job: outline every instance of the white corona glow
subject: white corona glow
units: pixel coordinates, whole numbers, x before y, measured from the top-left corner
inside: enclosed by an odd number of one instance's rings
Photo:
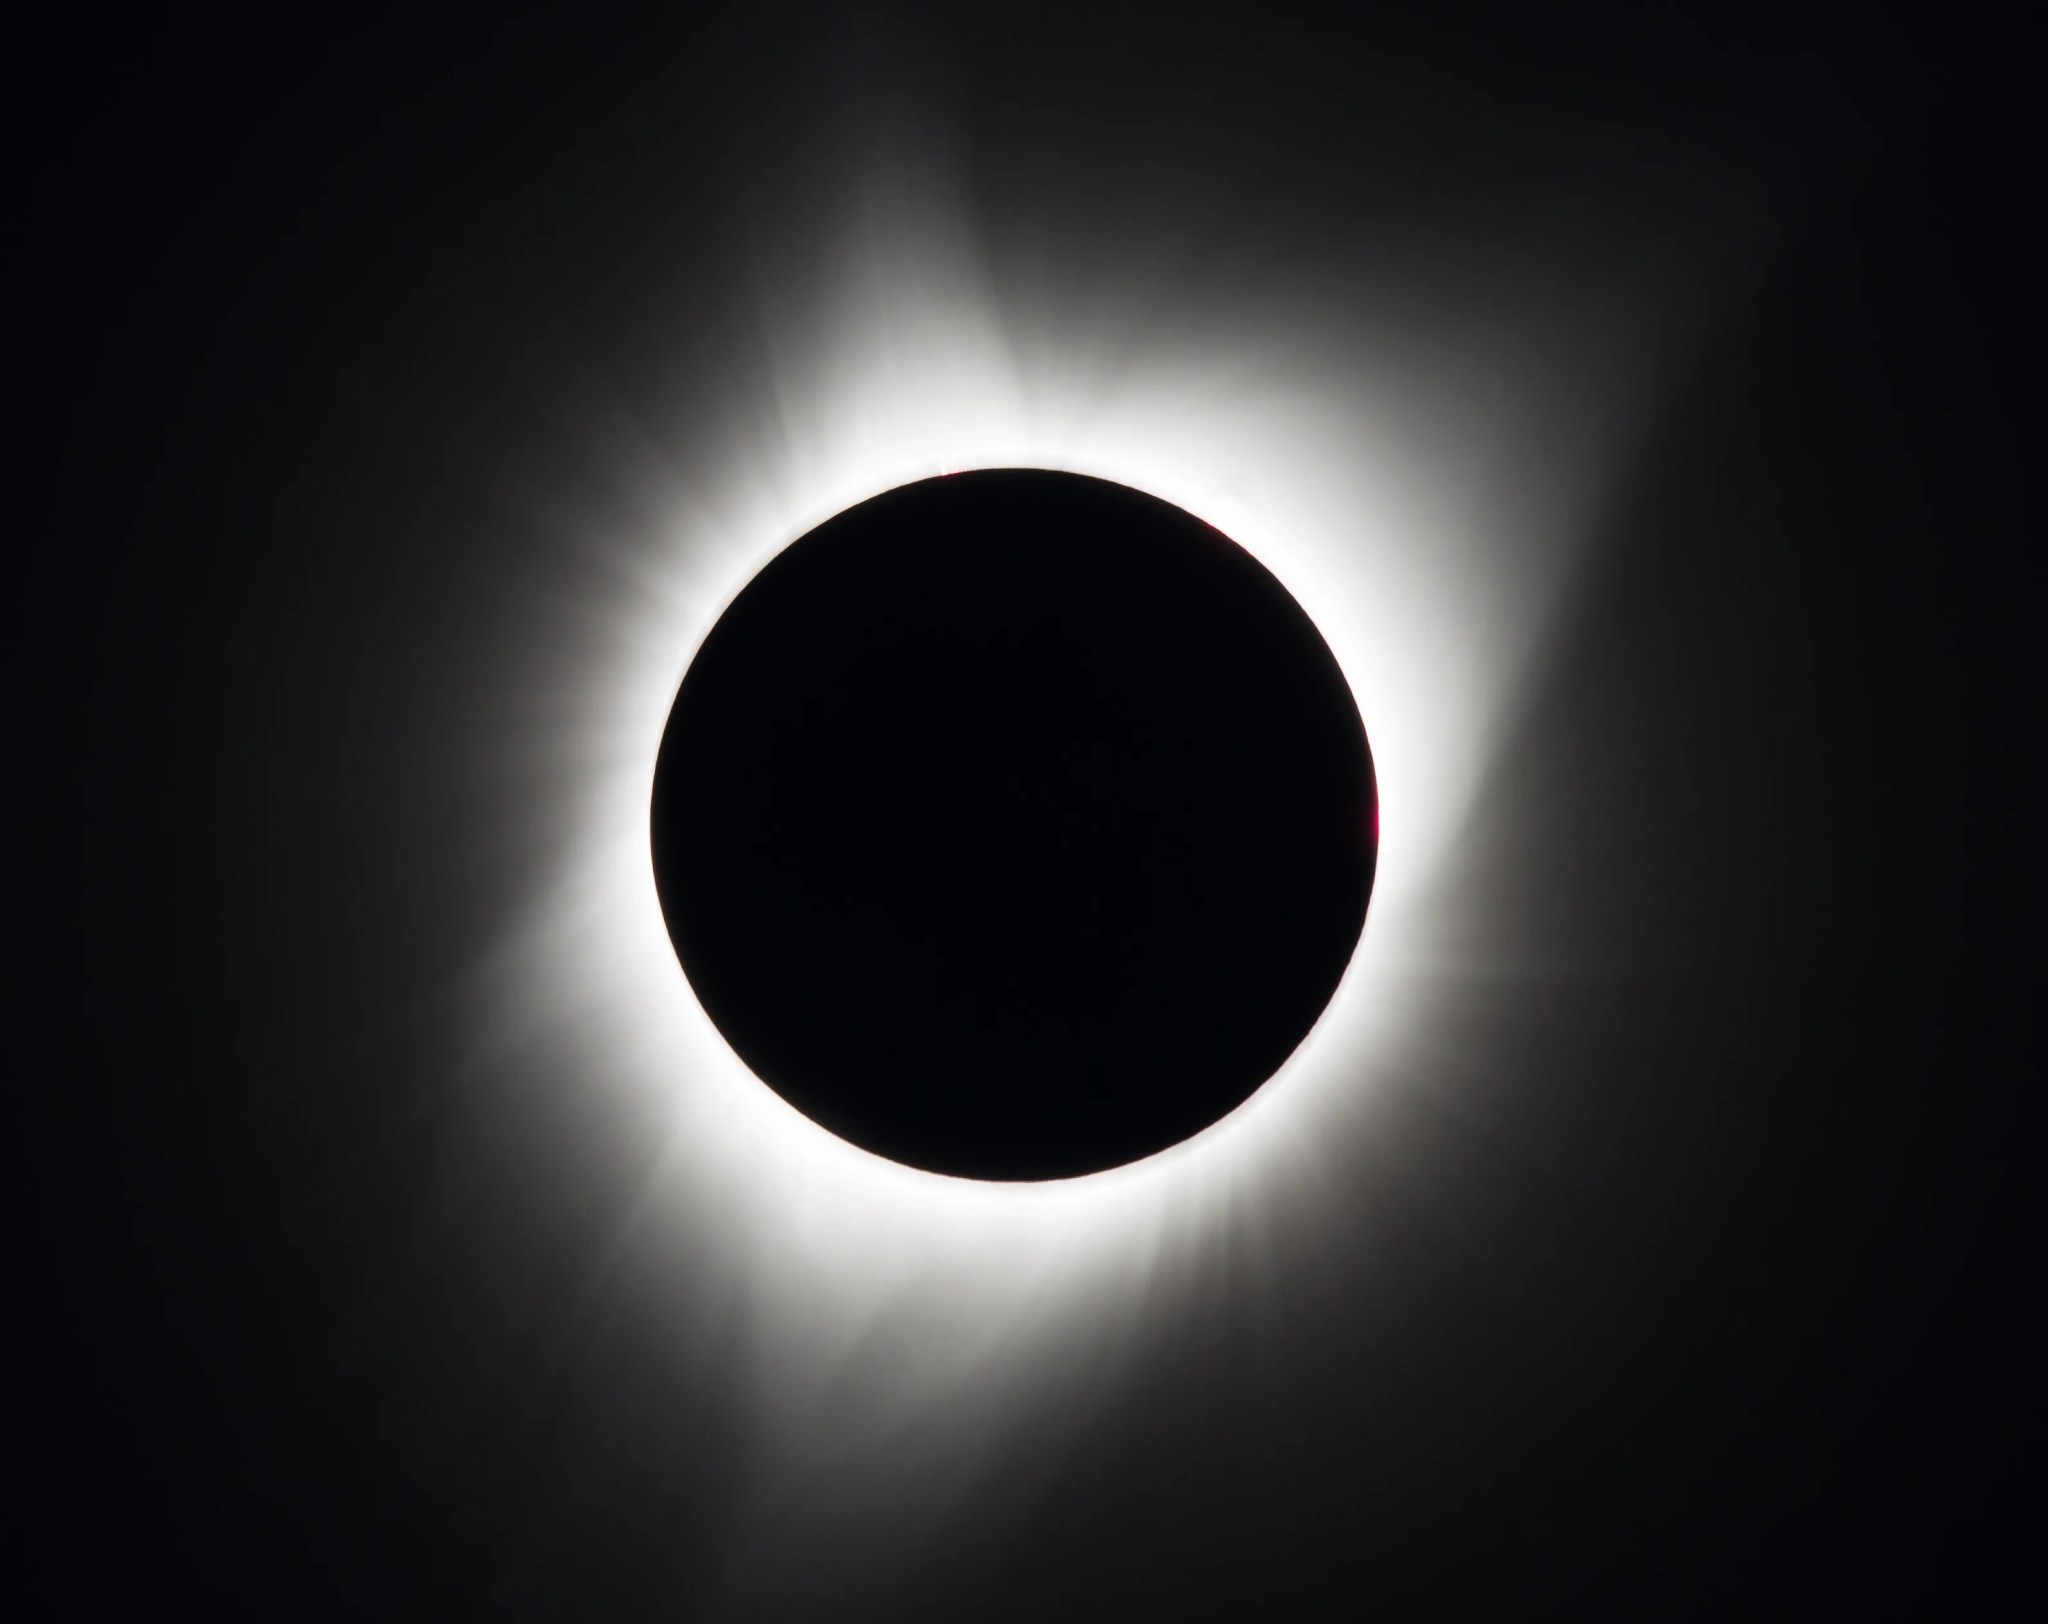
[[[478,730],[527,787],[542,874],[480,982],[479,1074],[538,1050],[593,1111],[626,1112],[660,1152],[633,1219],[649,1279],[738,1335],[763,1503],[877,1450],[890,1461],[887,1511],[841,1493],[834,1516],[872,1515],[914,1539],[916,1482],[948,1480],[1055,1389],[1069,1400],[1132,1346],[1139,1327],[1346,1212],[1383,1078],[1427,1067],[1448,984],[1438,973],[1460,831],[1640,406],[1672,354],[1669,305],[1616,284],[1518,305],[1499,285],[1419,289],[1412,278],[1232,279],[1167,323],[1145,319],[1161,292],[1137,270],[1078,289],[991,269],[940,185],[865,191],[835,228],[792,228],[806,276],[764,267],[757,289],[760,356],[692,389],[717,398],[718,429],[626,457],[618,477],[659,495],[664,521],[637,535],[566,521],[554,557],[531,573],[515,658]],[[887,488],[947,471],[1014,466],[1080,471],[1151,492],[1210,522],[1258,558],[1310,614],[1347,677],[1369,735],[1382,799],[1378,873],[1362,941],[1324,1017],[1284,1069],[1239,1110],[1190,1141],[1128,1168],[1046,1185],[978,1183],[911,1170],[862,1151],[808,1122],[743,1067],[696,1004],[665,930],[652,879],[647,814],[655,757],[683,671],[722,610],[769,557],[828,517]]]

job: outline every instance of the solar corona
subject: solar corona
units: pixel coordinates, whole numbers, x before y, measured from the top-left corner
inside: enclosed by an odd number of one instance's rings
[[[592,1202],[620,1202],[612,1278],[677,1371],[729,1366],[750,1484],[740,1520],[766,1543],[813,1517],[882,1566],[924,1550],[966,1485],[1057,1452],[1094,1394],[1139,1371],[1174,1327],[1227,1314],[1244,1283],[1341,1263],[1420,1167],[1414,1100],[1463,1055],[1500,907],[1467,881],[1493,774],[1635,412],[1656,388],[1684,327],[1665,305],[1522,305],[1505,279],[1401,292],[1399,266],[1272,265],[1260,296],[1218,283],[1204,311],[1155,327],[1135,319],[1158,291],[1134,265],[1080,294],[1004,274],[959,195],[898,152],[875,150],[850,215],[791,218],[748,284],[764,346],[651,367],[646,396],[563,399],[594,457],[573,486],[536,486],[489,552],[489,587],[467,608],[451,770],[492,793],[461,839],[510,865],[463,998],[465,1095],[484,1122],[543,1122],[589,1136]]]

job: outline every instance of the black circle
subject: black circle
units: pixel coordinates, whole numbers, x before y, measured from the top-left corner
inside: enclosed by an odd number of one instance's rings
[[[1120,1165],[1176,1144],[1232,1111],[1272,1075],[1321,1016],[1362,929],[1376,855],[1374,778],[1361,718],[1338,666],[1301,607],[1249,553],[1181,509],[1134,489],[1074,474],[1000,469],[931,479],[889,491],[832,518],[778,554],[737,597],[706,639],[681,683],[657,760],[651,819],[654,869],[665,918],[688,982],[742,1061],[802,1113],[853,1143],[910,1166],[987,1180],[1061,1179]]]

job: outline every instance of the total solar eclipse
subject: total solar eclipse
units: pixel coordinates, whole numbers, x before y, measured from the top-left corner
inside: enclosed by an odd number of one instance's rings
[[[1376,859],[1376,795],[1368,743],[1350,687],[1306,612],[1248,552],[1186,511],[1132,488],[1072,473],[995,469],[930,479],[885,492],[826,521],[775,556],[727,607],[685,672],[661,742],[651,803],[652,857],[664,918],[690,987],[732,1050],[791,1106],[852,1144],[918,1169],[987,1180],[1056,1180],[1101,1171],[1171,1147],[1231,1113],[1273,1075],[1312,1028],[1338,984],[1362,930]]]

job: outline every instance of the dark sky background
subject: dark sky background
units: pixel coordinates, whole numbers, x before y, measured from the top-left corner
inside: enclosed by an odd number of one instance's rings
[[[1801,12],[1752,27],[1719,12],[1282,16],[885,7],[851,20],[761,4],[628,32],[565,17],[172,19],[81,28],[20,70],[55,94],[23,162],[29,209],[29,482],[42,515],[13,556],[36,798],[29,1024],[57,1038],[14,1081],[57,1125],[16,1145],[42,1213],[27,1242],[49,1302],[18,1330],[49,1374],[27,1395],[61,1612],[187,1605],[272,1617],[886,1618],[1788,1616],[1876,1605],[1973,1616],[2022,1566],[2037,1403],[2015,1344],[2039,1260],[2022,1220],[2020,1098],[2034,1071],[2017,802],[2039,726],[2019,665],[2019,275],[2022,203],[1987,36],[1957,7],[1918,27]],[[1498,245],[1562,230],[1626,239],[1668,191],[1762,221],[1670,397],[1641,425],[1454,860],[1475,974],[1442,1069],[1401,1096],[1416,1165],[1238,1286],[1151,1311],[1130,1363],[953,1492],[951,1518],[904,1559],[865,1566],[826,1519],[789,1518],[765,1585],[733,1580],[734,1490],[749,1462],[722,1325],[706,1319],[671,1359],[643,1278],[593,1294],[619,1220],[623,1129],[568,1112],[529,1066],[503,1114],[478,1110],[453,983],[489,948],[529,854],[468,814],[518,785],[461,781],[448,691],[524,654],[491,643],[497,563],[535,492],[603,512],[600,445],[624,422],[685,458],[729,454],[713,379],[746,349],[749,257],[784,244],[788,201],[831,191],[834,142],[892,119],[943,148],[991,242],[1029,218],[1073,276],[1260,245],[1298,265],[1347,265],[1380,237],[1414,286],[1516,274]]]

